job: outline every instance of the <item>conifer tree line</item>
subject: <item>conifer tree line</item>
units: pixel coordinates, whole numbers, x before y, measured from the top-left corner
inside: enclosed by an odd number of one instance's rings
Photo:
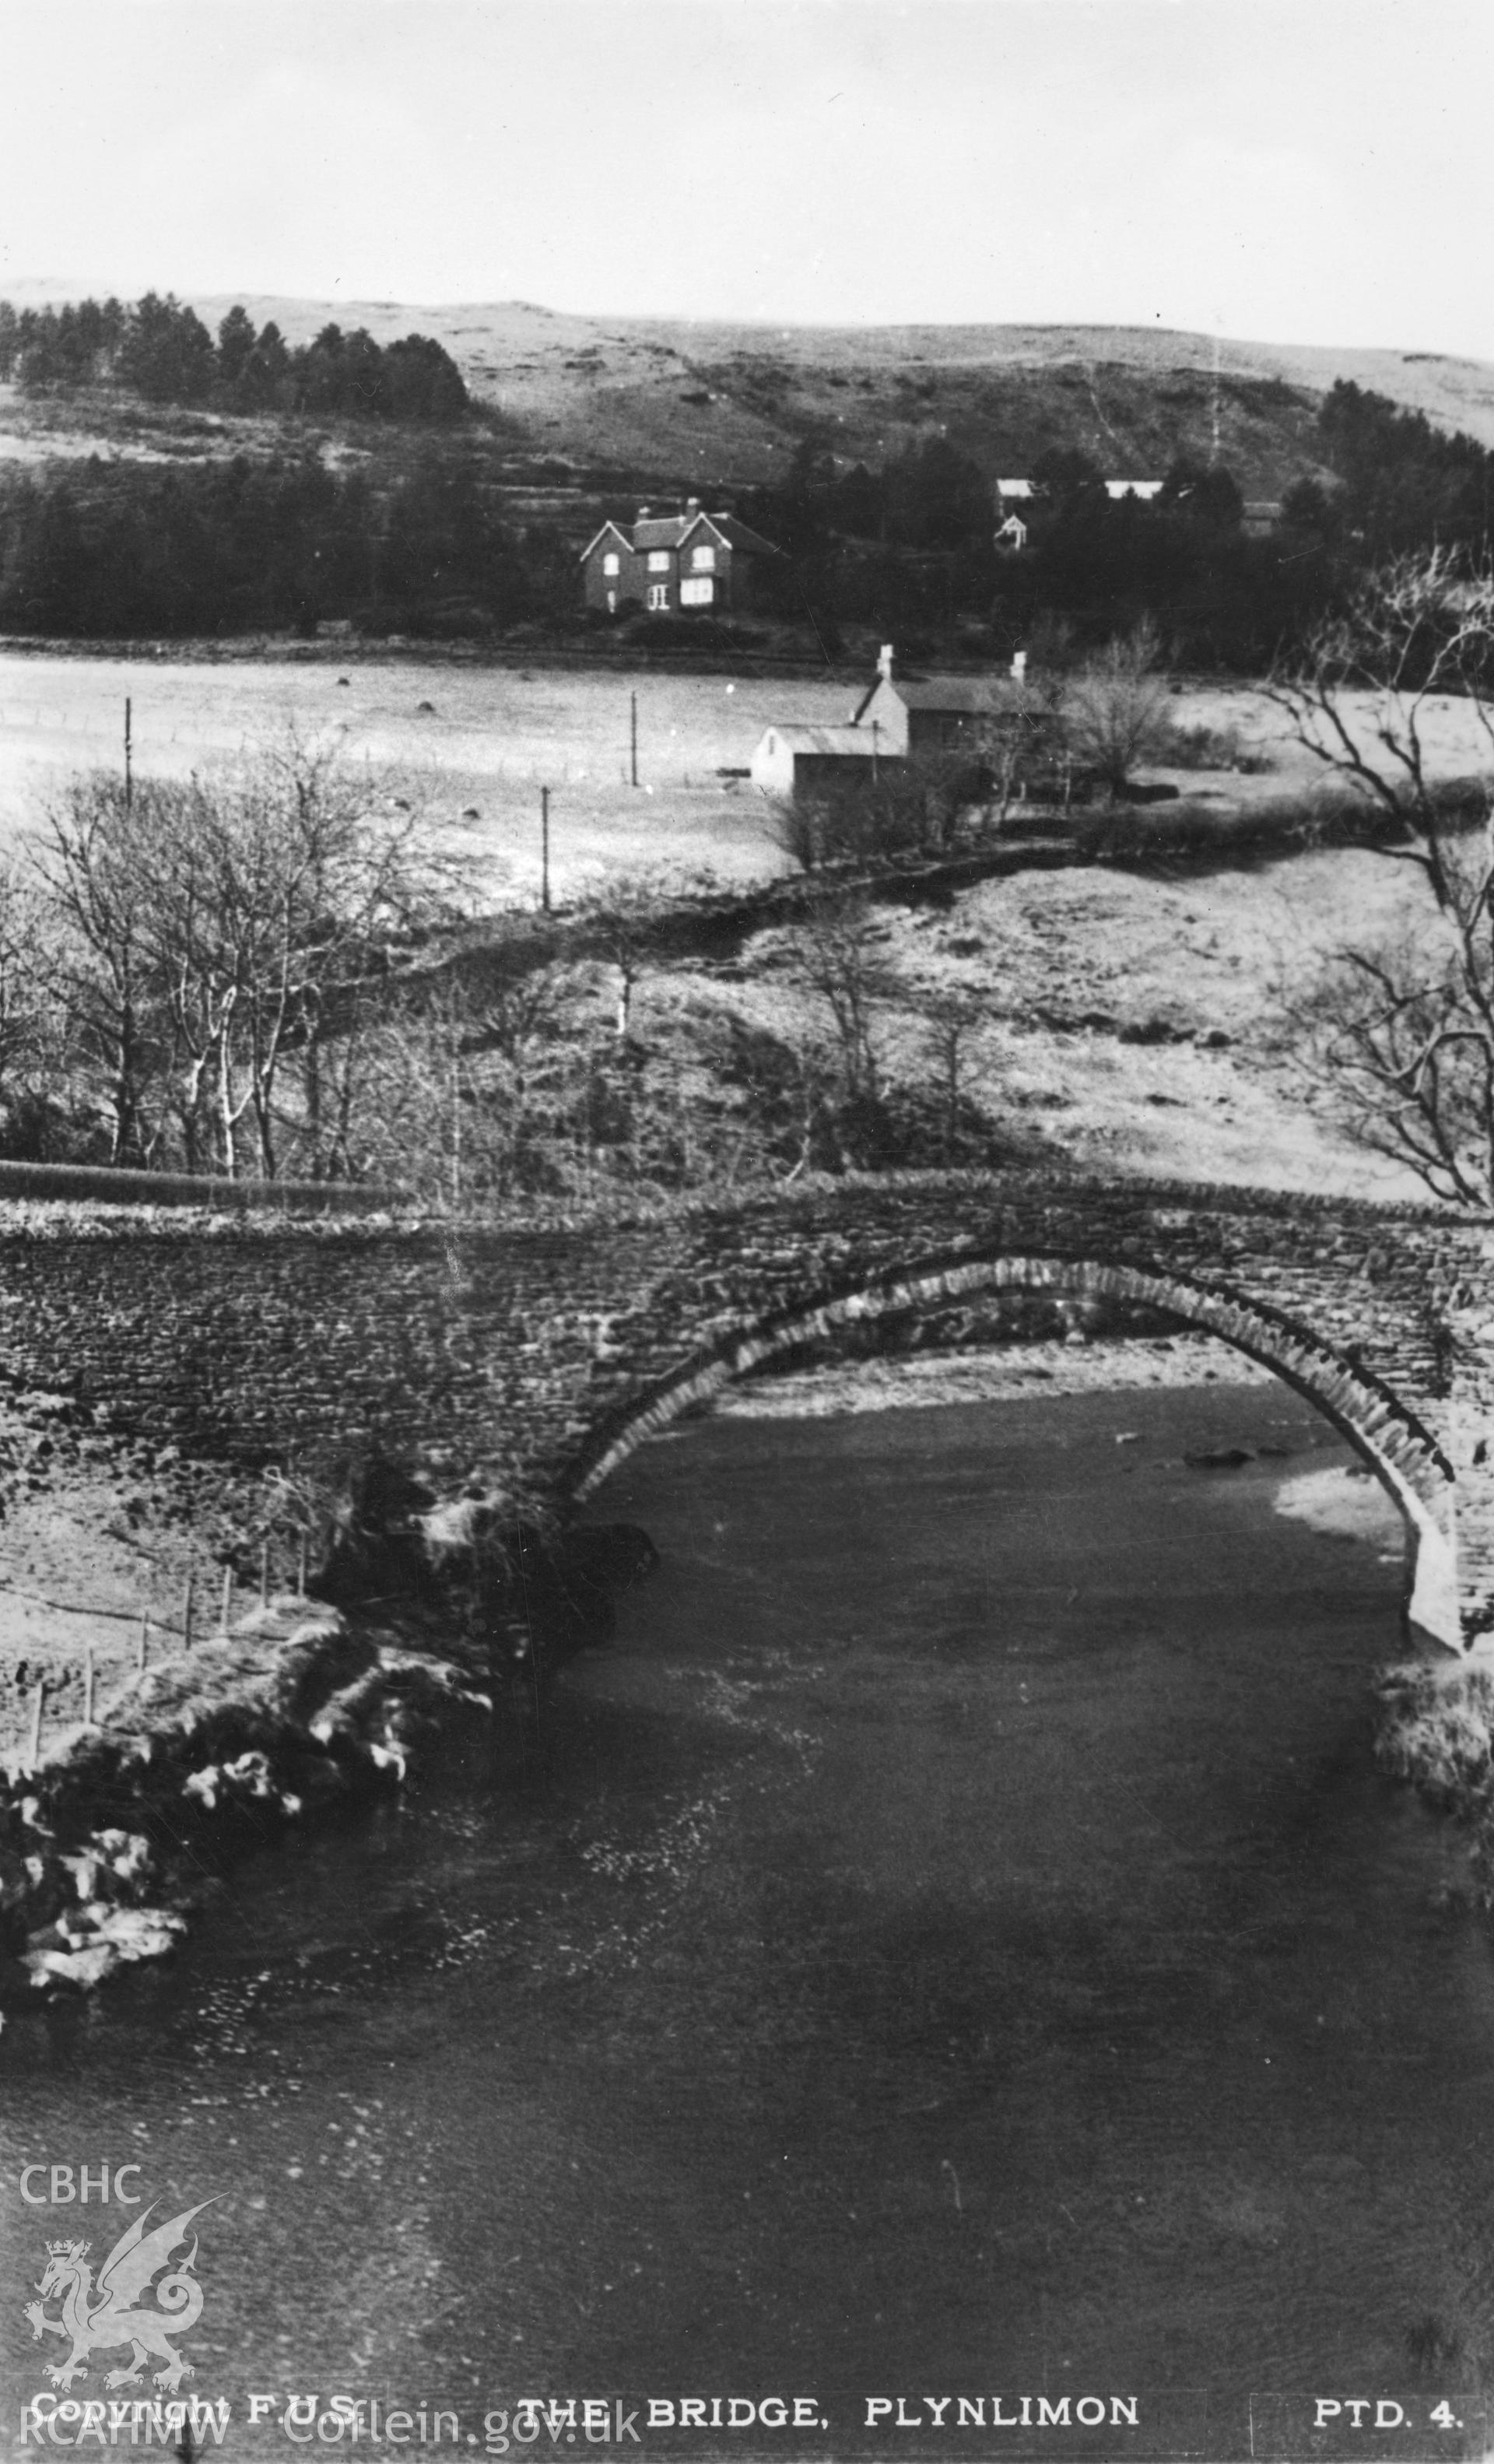
[[[240,412],[285,412],[406,422],[450,423],[469,408],[467,389],[458,368],[439,342],[414,333],[382,346],[362,327],[347,333],[329,322],[310,343],[293,348],[273,320],[257,330],[242,304],[230,307],[214,337],[189,305],[149,292],[131,305],[112,298],[21,310],[0,299],[0,381],[16,383],[31,393],[113,384],[155,404],[208,407]]]
[[[534,530],[521,539],[503,522],[500,504],[469,463],[415,448],[391,469],[333,471],[314,451],[256,461],[247,456],[172,468],[123,462],[0,478],[0,630],[65,637],[209,636],[269,629],[311,632],[319,620],[350,619],[370,629],[433,635],[472,633],[565,605],[574,590],[574,566],[550,533]]]
[[[1071,619],[1081,638],[1096,643],[1149,617],[1181,657],[1203,664],[1257,669],[1297,639],[1386,558],[1443,547],[1479,568],[1488,560],[1494,501],[1494,452],[1465,433],[1448,434],[1372,390],[1339,380],[1321,402],[1311,442],[1316,470],[1286,488],[1272,536],[1251,537],[1240,479],[1225,466],[1184,452],[1173,458],[1154,499],[1110,498],[1100,461],[1080,447],[1051,446],[1027,466],[1033,493],[1020,507],[1028,537],[1022,551],[1002,555],[995,542],[991,478],[954,435],[930,434],[877,469],[842,467],[820,439],[803,440],[782,485],[743,497],[738,510],[795,557],[795,584],[821,616],[842,624],[879,623],[905,640],[947,627],[952,617],[989,617],[1002,634],[1021,641],[1044,613]]]

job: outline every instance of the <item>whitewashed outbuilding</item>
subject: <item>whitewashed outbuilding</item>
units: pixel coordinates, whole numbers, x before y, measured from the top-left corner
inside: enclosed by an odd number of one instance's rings
[[[775,722],[763,734],[751,759],[752,783],[765,794],[788,797],[800,790],[858,775],[868,775],[868,767],[879,752],[885,755],[889,749],[868,731],[849,725],[819,725]]]

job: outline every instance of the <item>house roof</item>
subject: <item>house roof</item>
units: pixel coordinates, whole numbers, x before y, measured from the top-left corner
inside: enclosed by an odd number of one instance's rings
[[[987,715],[1004,712],[1022,697],[1020,689],[1008,678],[978,676],[910,678],[895,675],[890,679],[879,676],[859,703],[852,724],[858,724],[875,695],[884,687],[902,701],[906,709],[956,715]]]
[[[879,749],[874,745],[869,731],[858,730],[853,724],[840,726],[774,722],[759,743],[759,750],[768,736],[776,737],[786,750],[796,754],[824,755],[869,759]]]
[[[784,552],[731,513],[702,514],[695,516],[696,522],[703,522],[717,533],[724,542],[737,552],[780,557]]]
[[[627,538],[615,521],[608,519],[580,553],[578,561],[585,561],[609,533],[616,539],[625,550],[630,546]]]
[[[636,521],[632,530],[632,545],[636,551],[675,547],[700,517],[697,514],[649,517]]]

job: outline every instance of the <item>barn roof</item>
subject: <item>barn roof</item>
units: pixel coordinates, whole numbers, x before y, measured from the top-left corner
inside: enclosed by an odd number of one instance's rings
[[[776,722],[765,733],[763,743],[769,736],[775,737],[785,749],[797,755],[841,756],[846,758],[869,759],[880,749],[887,759],[885,749],[874,744],[869,731],[859,730],[853,725],[822,725]]]

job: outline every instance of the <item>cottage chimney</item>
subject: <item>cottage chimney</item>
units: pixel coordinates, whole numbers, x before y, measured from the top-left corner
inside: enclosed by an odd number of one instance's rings
[[[642,521],[649,517],[650,512],[650,506],[641,504],[638,510],[637,520]]]
[[[695,496],[692,496],[687,499],[685,509],[687,517],[699,513],[701,500]]]
[[[894,651],[892,644],[884,644],[881,648],[877,664],[879,676],[890,682],[892,678]]]
[[[1019,649],[1013,655],[1011,662],[1011,677],[1018,685],[1024,684],[1027,661],[1027,651]]]

